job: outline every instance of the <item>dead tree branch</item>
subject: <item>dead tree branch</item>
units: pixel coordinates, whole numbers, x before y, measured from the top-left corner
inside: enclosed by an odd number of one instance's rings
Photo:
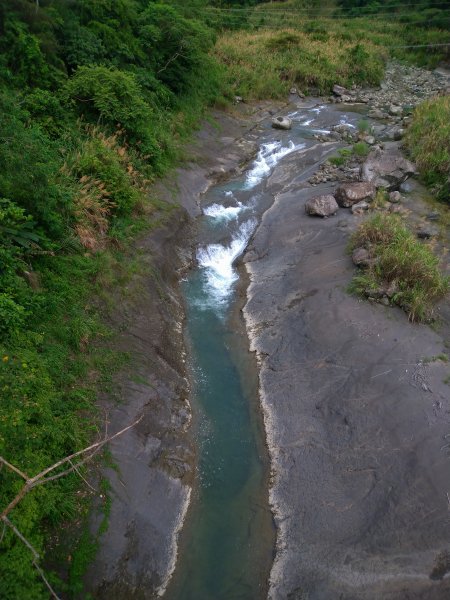
[[[4,457],[0,456],[0,467],[4,466],[23,479],[25,483],[18,493],[5,509],[1,512],[0,519],[3,523],[3,530],[0,541],[2,541],[6,527],[10,528],[11,530],[31,552],[33,557],[33,564],[51,594],[57,600],[61,600],[51,586],[38,562],[40,558],[39,554],[33,546],[10,520],[8,515],[32,489],[65,476],[72,472],[76,473],[87,483],[80,473],[79,468],[90,460],[108,443],[122,435],[129,430],[137,425],[142,419],[142,415],[131,424],[112,435],[108,435],[108,428],[107,419],[105,419],[105,430],[104,437],[97,442],[58,461],[52,465],[46,468],[33,477],[29,477],[22,471],[7,461]],[[52,475],[48,475],[60,467],[67,465],[71,465],[62,471]]]

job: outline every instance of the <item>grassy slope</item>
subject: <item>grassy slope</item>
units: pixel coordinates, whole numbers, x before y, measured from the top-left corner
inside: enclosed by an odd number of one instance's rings
[[[334,83],[346,85],[366,83],[377,84],[382,78],[384,63],[389,57],[416,62],[434,64],[443,52],[417,49],[388,48],[392,46],[448,42],[448,32],[437,29],[420,29],[394,21],[371,18],[359,18],[350,20],[319,18],[312,20],[296,16],[277,16],[272,13],[268,16],[257,10],[247,21],[247,30],[224,34],[216,43],[216,56],[227,68],[229,85],[235,94],[251,99],[283,97],[294,84],[303,92],[317,90],[323,94],[329,93]]]
[[[418,166],[426,184],[432,187],[439,198],[450,203],[450,96],[445,96],[429,100],[420,105],[414,112],[413,121],[407,131],[406,143],[412,157]]]

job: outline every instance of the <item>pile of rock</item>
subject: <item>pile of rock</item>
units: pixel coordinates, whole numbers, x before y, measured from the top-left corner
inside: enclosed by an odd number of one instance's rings
[[[393,118],[400,119],[414,107],[427,98],[448,92],[450,88],[450,82],[448,76],[444,73],[437,71],[432,72],[424,69],[393,62],[388,65],[385,74],[385,78],[379,89],[363,89],[354,85],[350,90],[338,85],[333,86],[333,93],[329,99],[332,103],[351,102],[368,104],[372,109],[367,116],[379,119],[386,119]]]
[[[339,208],[351,208],[353,214],[359,214],[369,209],[369,203],[372,202],[376,194],[376,189],[375,185],[369,182],[353,182],[346,183],[338,187],[334,194],[323,195],[315,197],[306,202],[305,207],[306,213],[312,216],[328,217],[335,214]]]
[[[339,207],[344,208],[350,208],[353,214],[361,214],[369,208],[376,195],[377,189],[381,188],[389,192],[388,200],[385,204],[385,209],[391,212],[398,213],[404,211],[400,204],[402,197],[398,190],[407,179],[416,172],[415,166],[409,161],[403,157],[397,147],[384,151],[377,148],[372,151],[363,163],[356,169],[357,173],[350,173],[355,180],[344,183],[337,188],[333,195],[318,196],[308,201],[305,207],[307,214],[325,217],[336,213]],[[317,183],[336,180],[339,170],[328,162],[323,164],[320,171],[309,180],[313,185]],[[331,202],[331,197],[335,202]]]
[[[352,157],[343,165],[339,166],[333,165],[330,161],[325,161],[313,175],[308,180],[309,183],[314,186],[324,182],[335,181],[358,181],[360,176],[360,160],[356,157]]]

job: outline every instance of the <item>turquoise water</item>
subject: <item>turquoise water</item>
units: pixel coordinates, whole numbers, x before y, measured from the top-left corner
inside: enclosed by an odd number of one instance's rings
[[[268,503],[268,458],[258,400],[258,384],[255,358],[248,352],[248,341],[237,303],[236,287],[239,279],[236,264],[257,224],[257,217],[262,205],[262,183],[267,171],[267,162],[293,150],[291,145],[271,144],[262,152],[247,175],[210,190],[205,201],[205,215],[201,218],[196,267],[183,284],[187,313],[186,335],[190,346],[193,386],[194,431],[199,452],[197,485],[194,489],[190,513],[179,547],[180,562],[167,596],[174,600],[255,600],[265,597],[274,544],[274,529]]]
[[[255,359],[248,351],[248,341],[239,311],[238,276],[236,265],[255,229],[260,216],[273,200],[265,182],[279,161],[314,142],[311,138],[315,130],[306,128],[323,126],[319,116],[324,106],[292,114],[297,120],[292,132],[282,135],[282,141],[271,141],[261,145],[260,151],[247,173],[209,191],[203,202],[204,216],[200,217],[196,266],[183,284],[187,313],[186,335],[190,346],[193,392],[194,431],[199,452],[197,484],[194,489],[188,518],[180,539],[177,569],[166,595],[169,600],[259,600],[267,597],[267,584],[274,551],[275,536],[268,500],[269,474],[268,456],[258,400],[258,386]],[[273,138],[274,133],[267,130],[267,139]]]

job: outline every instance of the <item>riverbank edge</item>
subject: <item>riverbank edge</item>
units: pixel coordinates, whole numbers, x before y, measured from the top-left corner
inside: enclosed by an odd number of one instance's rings
[[[175,207],[161,227],[140,237],[128,252],[130,261],[139,256],[140,272],[127,287],[125,298],[121,297],[123,290],[117,290],[116,307],[112,319],[114,330],[121,331],[117,346],[132,356],[128,366],[115,377],[120,404],[113,404],[109,397],[100,398],[100,405],[109,411],[110,430],[119,429],[143,414],[142,423],[110,445],[112,465],[101,469],[110,484],[109,529],[99,536],[99,547],[96,558],[88,569],[85,581],[87,589],[98,598],[149,598],[163,596],[177,566],[179,537],[189,510],[196,458],[196,451],[190,432],[192,413],[190,398],[190,374],[186,366],[185,309],[179,283],[182,275],[192,264],[195,233],[195,217],[200,214],[199,202],[202,195],[213,185],[244,169],[257,152],[257,144],[247,138],[260,121],[268,118],[276,103],[261,102],[238,107],[232,114],[217,111],[205,122],[186,149],[186,162],[154,185],[149,192]],[[91,516],[91,531],[97,535],[104,517],[93,510]],[[146,518],[137,525],[135,517],[145,500]],[[156,531],[160,510],[165,512],[163,527]],[[126,489],[137,491],[130,501]],[[177,461],[183,465],[179,471]]]

